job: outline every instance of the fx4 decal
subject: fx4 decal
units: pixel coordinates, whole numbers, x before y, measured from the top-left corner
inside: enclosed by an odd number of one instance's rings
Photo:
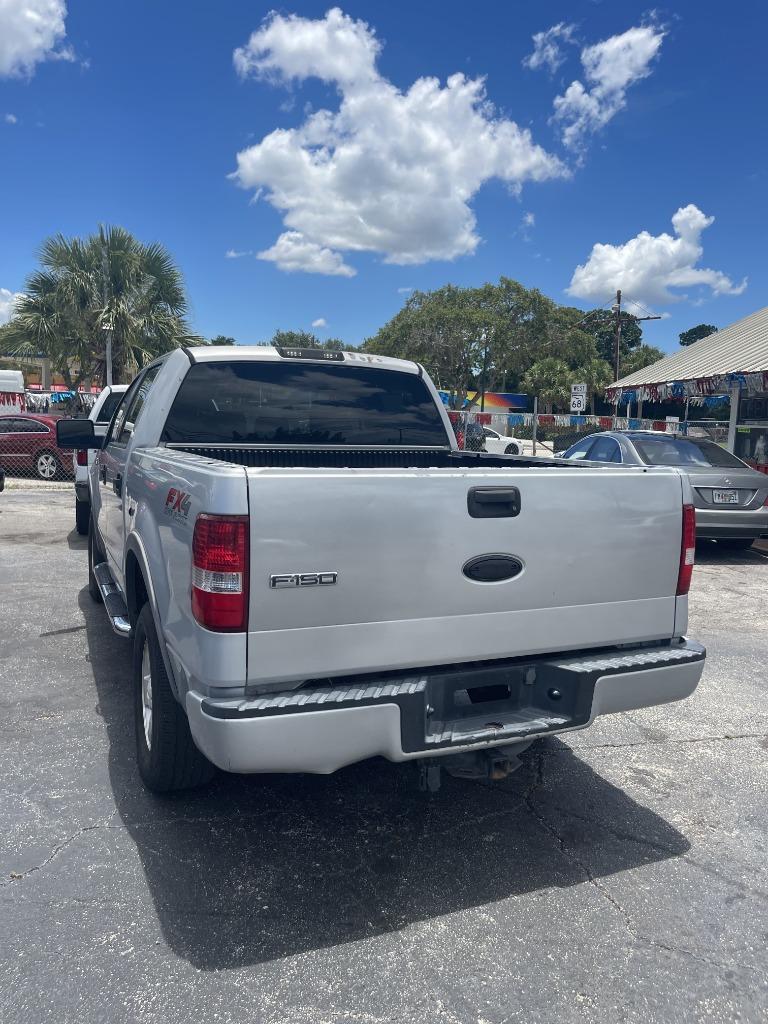
[[[191,496],[187,493],[174,488],[170,488],[166,497],[164,513],[177,521],[186,522],[189,512],[191,504]]]

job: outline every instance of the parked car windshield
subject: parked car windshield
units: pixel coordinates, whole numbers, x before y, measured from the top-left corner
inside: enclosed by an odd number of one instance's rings
[[[448,446],[447,434],[433,398],[421,377],[403,372],[358,366],[303,364],[292,362],[245,361],[241,362],[204,362],[192,366],[177,394],[167,420],[163,437],[166,442],[187,443],[321,444],[411,446]]]
[[[640,456],[646,464],[660,466],[690,466],[728,468],[746,468],[744,463],[719,445],[708,440],[666,437],[662,436],[654,437],[633,437],[632,441]]]

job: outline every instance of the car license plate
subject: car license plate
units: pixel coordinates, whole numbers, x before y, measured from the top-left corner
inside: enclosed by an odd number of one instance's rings
[[[716,504],[738,504],[738,494],[736,490],[713,490],[713,502]]]

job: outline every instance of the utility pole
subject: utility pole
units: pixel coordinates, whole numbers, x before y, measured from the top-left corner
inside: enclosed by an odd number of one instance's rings
[[[109,264],[106,245],[102,235],[101,257],[102,267],[103,301],[105,312],[110,318],[106,324],[102,325],[102,329],[106,332],[106,353],[105,384],[111,387],[113,383],[112,360],[112,343],[113,327],[111,319],[111,314],[107,313],[109,300],[109,291],[108,287],[109,271]]]
[[[621,321],[621,305],[622,293],[621,289],[617,289],[616,296],[616,301],[611,310],[615,313],[615,347],[614,382],[619,380],[620,361]],[[660,315],[655,315],[639,316],[632,315],[632,319],[637,322],[662,319]]]
[[[614,376],[614,381],[618,381],[619,377],[620,355],[621,323],[621,289],[617,289],[616,296],[616,302],[613,308],[615,315],[615,353]]]
[[[487,332],[484,332],[483,341],[484,339],[484,348],[481,381],[480,411],[484,412],[485,397],[486,389],[486,379],[489,350],[489,340],[487,336]]]

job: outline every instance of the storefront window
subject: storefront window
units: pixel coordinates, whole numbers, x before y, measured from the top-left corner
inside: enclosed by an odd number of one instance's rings
[[[757,426],[737,426],[735,449],[735,454],[740,458],[754,467],[768,474],[768,422],[763,425]]]

